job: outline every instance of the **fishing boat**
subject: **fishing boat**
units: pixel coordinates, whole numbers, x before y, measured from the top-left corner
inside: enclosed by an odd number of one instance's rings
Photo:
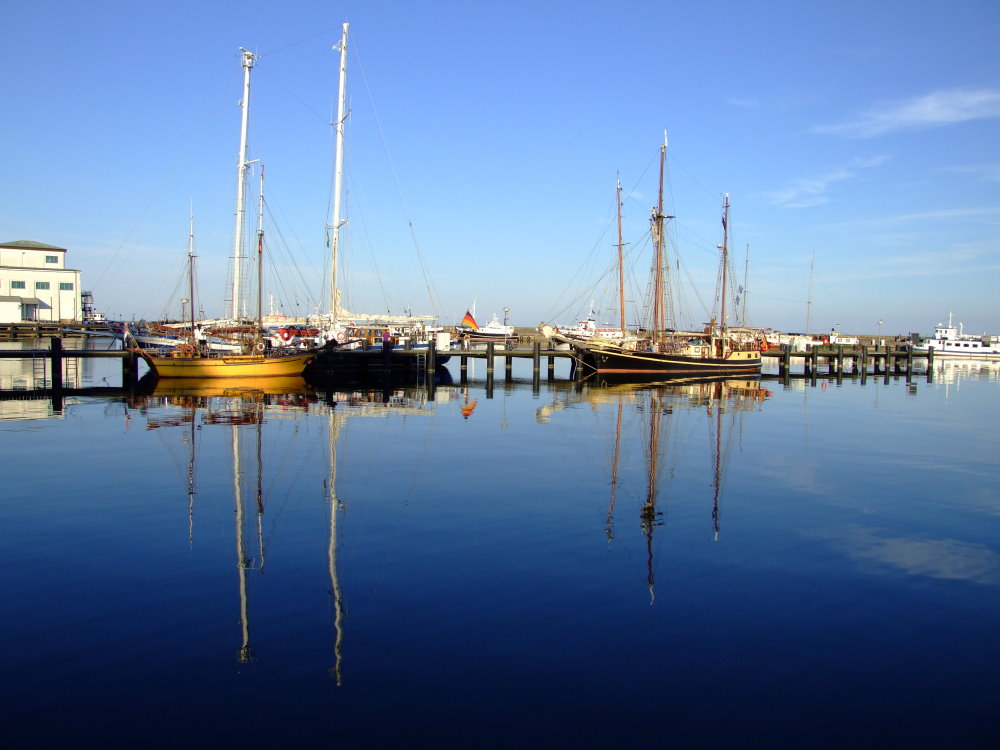
[[[761,340],[758,331],[746,328],[731,328],[726,326],[726,307],[728,256],[729,195],[725,195],[722,218],[723,240],[720,246],[720,262],[721,308],[718,322],[714,319],[700,331],[680,331],[666,327],[666,317],[664,225],[668,217],[663,212],[664,170],[667,144],[665,138],[660,150],[659,196],[651,218],[651,230],[655,255],[651,283],[651,325],[642,335],[619,342],[593,339],[583,340],[562,335],[544,323],[538,328],[547,339],[569,344],[581,366],[592,372],[603,373],[685,375],[689,374],[722,375],[759,373],[761,366]],[[619,288],[620,298],[624,300],[624,288]],[[619,244],[619,268],[621,268],[621,249]],[[623,311],[621,329],[625,330]]]
[[[941,356],[951,358],[1000,360],[1000,347],[995,338],[965,334],[961,322],[957,327],[953,325],[953,314],[949,312],[948,325],[938,323],[932,338],[922,340],[919,344],[913,345],[913,350],[919,352],[933,352],[935,357]]]
[[[189,236],[188,269],[191,317],[187,342],[164,350],[151,351],[138,346],[133,348],[147,363],[158,378],[249,378],[299,376],[314,357],[313,351],[286,350],[269,348],[264,339],[262,321],[263,224],[263,167],[260,173],[261,183],[257,238],[257,320],[244,339],[238,341],[243,349],[240,353],[214,352],[206,344],[196,338],[194,280],[193,226]],[[243,49],[242,64],[244,71],[244,83],[240,148],[240,164],[237,189],[236,256],[237,266],[242,244],[242,218],[247,167],[247,142],[249,103],[250,72],[256,60],[256,55]],[[238,285],[234,290],[234,311],[240,293]]]

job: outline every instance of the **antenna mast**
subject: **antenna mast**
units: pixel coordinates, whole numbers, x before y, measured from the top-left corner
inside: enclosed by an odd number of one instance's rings
[[[806,326],[805,334],[810,336],[812,296],[813,274],[815,255],[815,251],[813,251],[810,266],[808,289],[807,309]]]

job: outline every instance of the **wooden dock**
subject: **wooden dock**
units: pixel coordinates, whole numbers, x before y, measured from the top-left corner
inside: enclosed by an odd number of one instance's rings
[[[89,350],[64,348],[62,338],[52,336],[49,349],[19,350],[0,349],[0,359],[23,359],[48,361],[52,391],[63,391],[63,360],[72,358],[87,359],[101,358],[120,359],[122,364],[122,388],[132,387],[138,380],[138,363],[139,357],[135,352],[118,350]]]
[[[915,373],[915,363],[923,362],[928,380],[932,380],[933,352],[915,352],[911,348],[837,345],[811,348],[807,351],[794,351],[787,347],[762,352],[762,359],[778,363],[778,375],[764,375],[768,379],[807,378],[816,380],[824,369],[828,377],[859,377],[863,382],[869,374],[887,377],[892,373],[909,376]],[[555,366],[558,359],[570,360],[570,381],[587,375],[573,350],[543,348],[541,340],[530,341],[530,348],[506,348],[491,341],[479,349],[449,350],[450,361],[457,360],[460,383],[468,382],[469,360],[484,359],[486,380],[491,383],[495,377],[498,359],[502,359],[505,380],[512,380],[513,359],[531,360],[532,365],[532,380],[536,385],[540,379],[544,360],[548,380],[555,380]],[[47,361],[52,391],[63,391],[63,360],[71,358],[108,358],[121,360],[122,389],[131,389],[138,382],[139,356],[133,351],[65,349],[61,338],[52,337],[49,349],[17,350],[0,350],[0,359],[15,358]],[[393,349],[392,357],[413,357],[422,362],[429,380],[434,381],[435,367],[434,349]],[[801,365],[801,369],[793,373],[795,364]]]
[[[815,378],[824,367],[828,375],[857,376],[864,380],[869,373],[869,367],[872,375],[887,375],[891,373],[913,375],[915,363],[924,362],[928,378],[932,378],[934,351],[914,351],[912,347],[884,346],[866,346],[829,345],[813,347],[805,351],[794,351],[788,346],[762,352],[762,360],[777,360],[779,377],[792,374],[793,364],[801,364],[800,375]]]

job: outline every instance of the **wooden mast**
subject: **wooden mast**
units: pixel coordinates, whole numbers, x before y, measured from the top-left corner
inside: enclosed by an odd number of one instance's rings
[[[724,210],[722,222],[723,228],[723,241],[720,247],[721,251],[722,272],[721,281],[720,335],[719,354],[723,358],[726,353],[726,294],[727,278],[728,256],[728,230],[729,208],[729,194],[726,192],[724,200]]]
[[[660,165],[658,199],[653,218],[655,234],[654,302],[653,307],[653,337],[656,341],[665,327],[664,302],[664,290],[662,269],[663,255],[662,249],[664,221],[663,206],[663,190],[666,139],[660,150]]]
[[[617,182],[616,196],[617,214],[618,242],[618,259],[619,281],[620,323],[620,329],[622,337],[624,337],[626,328],[625,315],[624,283],[623,260],[623,247],[622,226],[621,203],[621,185],[620,178]]]
[[[189,213],[188,269],[190,316],[190,331],[189,342],[193,347],[196,343],[195,336],[195,313],[194,276],[194,231],[193,204]]]

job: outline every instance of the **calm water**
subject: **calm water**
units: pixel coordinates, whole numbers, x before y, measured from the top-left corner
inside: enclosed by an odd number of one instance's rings
[[[0,402],[4,486],[0,502],[0,577],[4,593],[0,632],[0,735],[7,747],[95,742],[171,746],[281,747],[320,743],[343,747],[652,747],[996,747],[1000,742],[1000,451],[1000,369],[968,364],[907,380],[729,383],[652,387],[503,383],[502,369],[490,395],[482,378],[425,391],[263,394],[158,393],[131,401],[81,397],[56,414],[48,402]],[[80,384],[120,383],[115,363],[88,363]]]

